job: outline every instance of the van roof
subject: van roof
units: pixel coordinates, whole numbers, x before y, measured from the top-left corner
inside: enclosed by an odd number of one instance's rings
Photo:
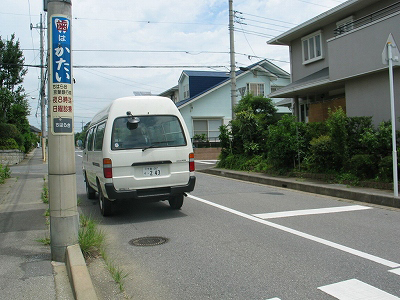
[[[164,115],[177,114],[178,110],[176,106],[171,99],[165,97],[155,96],[131,96],[127,97],[119,98],[114,100],[107,106],[95,115],[92,120],[91,125],[99,122],[103,120],[108,118],[111,114],[113,118],[121,116],[125,116],[127,111],[131,112],[133,116],[138,115],[145,115],[149,114],[158,115]]]

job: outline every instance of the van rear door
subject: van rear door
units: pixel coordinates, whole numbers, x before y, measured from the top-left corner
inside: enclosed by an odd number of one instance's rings
[[[143,116],[126,116],[115,119],[112,130],[111,143],[112,158],[113,183],[116,190],[132,190],[174,186],[187,184],[190,176],[189,167],[189,155],[192,151],[191,143],[187,140],[181,123],[177,116],[173,115],[147,115]]]

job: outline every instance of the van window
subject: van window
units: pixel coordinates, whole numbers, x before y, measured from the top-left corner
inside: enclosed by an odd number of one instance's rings
[[[87,143],[86,148],[88,151],[92,151],[93,149],[93,134],[94,128],[92,128],[88,131],[87,138]]]
[[[112,135],[112,141],[111,146],[112,150],[137,149],[141,149],[149,147],[153,148],[164,147],[186,146],[186,140],[180,121],[176,116],[168,115],[151,115],[147,116],[136,116],[136,120],[134,124],[127,121],[132,117],[121,117],[114,120]]]
[[[94,136],[94,151],[100,151],[102,150],[104,134],[106,123],[101,123],[103,124],[98,125],[96,132]]]

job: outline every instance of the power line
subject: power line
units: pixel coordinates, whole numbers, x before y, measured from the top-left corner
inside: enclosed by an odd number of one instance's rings
[[[265,17],[259,16],[252,14],[242,12],[238,11],[234,11],[240,14],[247,15],[254,17],[260,18],[263,19],[275,21],[277,22],[284,23],[292,25],[297,25],[299,24],[289,22],[276,19]]]
[[[141,20],[137,20],[137,21],[129,19],[115,19],[95,18],[86,18],[76,17],[73,19],[78,20],[87,20],[100,21],[121,22],[139,23],[146,24],[168,24],[189,25],[196,25],[217,26],[226,26],[226,24],[210,23],[189,22],[171,22],[161,21]]]

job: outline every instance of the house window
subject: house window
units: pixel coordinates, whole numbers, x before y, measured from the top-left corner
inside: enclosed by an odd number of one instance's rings
[[[265,94],[264,84],[262,83],[247,83],[247,88],[248,94],[252,94],[254,96],[264,96]]]
[[[307,64],[321,59],[323,58],[322,43],[322,31],[318,31],[314,33],[302,38],[303,62],[303,64]]]
[[[194,135],[200,134],[199,135],[205,134],[207,139],[210,141],[218,141],[220,132],[219,128],[222,124],[222,119],[195,119],[197,120],[193,120],[193,130]]]
[[[189,85],[185,85],[183,86],[184,92],[184,99],[186,99],[190,98]]]

